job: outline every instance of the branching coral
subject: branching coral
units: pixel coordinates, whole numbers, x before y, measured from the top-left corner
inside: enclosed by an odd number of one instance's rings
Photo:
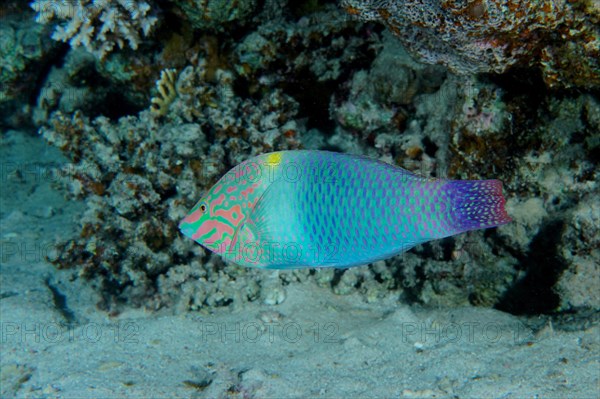
[[[45,24],[55,20],[67,21],[58,25],[52,35],[53,40],[68,42],[74,48],[82,46],[102,60],[114,49],[115,45],[122,49],[126,44],[132,49],[136,50],[141,42],[140,33],[147,37],[158,20],[151,12],[151,5],[142,0],[36,0],[29,5],[37,12],[36,21]]]
[[[160,78],[156,83],[157,95],[151,99],[151,112],[157,115],[164,115],[167,113],[169,105],[173,102],[177,94],[175,86],[176,80],[176,69],[167,69],[162,71]]]

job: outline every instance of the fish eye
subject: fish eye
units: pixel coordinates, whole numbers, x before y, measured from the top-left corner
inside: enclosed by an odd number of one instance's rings
[[[207,208],[206,204],[201,204],[199,208],[202,213],[205,213],[207,209]]]

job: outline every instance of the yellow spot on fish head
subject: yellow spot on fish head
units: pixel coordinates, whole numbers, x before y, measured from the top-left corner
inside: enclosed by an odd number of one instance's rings
[[[281,163],[281,152],[274,152],[267,155],[267,164],[276,166],[277,165]]]

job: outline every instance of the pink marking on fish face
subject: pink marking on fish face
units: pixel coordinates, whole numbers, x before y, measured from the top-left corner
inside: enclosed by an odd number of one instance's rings
[[[232,227],[215,219],[208,219],[202,223],[195,233],[193,234],[191,238],[204,245],[215,253],[221,254],[228,250],[230,244],[234,233],[234,231]]]
[[[236,177],[240,178],[244,176],[248,176],[252,181],[255,177],[254,173],[261,174],[261,169],[260,165],[253,161],[249,161],[251,162],[245,162],[239,165],[239,170]]]
[[[258,186],[258,185],[259,184],[255,183],[246,189],[241,191],[242,196],[246,197],[246,198],[250,195],[248,194],[252,194]]]
[[[204,245],[215,253],[220,254],[227,252],[231,245],[232,239],[228,237],[222,238],[216,231],[214,235],[205,240]]]
[[[212,251],[221,254],[228,250],[234,239],[235,231],[245,218],[240,202],[235,195],[229,195],[239,190],[240,186],[235,184],[231,186],[218,184],[215,189],[211,189],[207,195],[205,201],[207,210],[204,214],[200,211],[192,216],[188,216],[189,219],[199,221],[192,234],[191,238],[205,246]]]
[[[215,215],[223,218],[233,225],[233,226],[237,227],[244,218],[240,205],[235,205],[227,209],[215,210]]]
[[[192,239],[199,240],[203,236],[209,233],[214,229],[217,231],[210,236],[210,237],[214,239],[221,238],[223,231],[233,235],[233,228],[213,219],[210,219],[201,224],[201,225],[192,236]],[[204,240],[208,242],[210,240],[206,239]],[[212,237],[216,235],[219,237]]]
[[[203,214],[199,209],[196,210],[186,215],[182,221],[182,222],[187,223],[194,223],[198,221],[199,221]]]
[[[204,212],[199,210],[200,201],[184,219],[180,225],[180,230],[186,235],[214,252],[221,254],[229,250],[236,240],[238,231],[246,218],[250,214],[263,191],[263,182],[256,178],[260,176],[261,169],[256,165],[248,164],[233,169],[220,179],[214,187],[210,189],[203,198]]]
[[[210,211],[212,215],[215,210],[215,206],[216,207],[222,204],[225,200],[225,196],[226,195],[222,194],[221,195],[212,201],[210,203]]]

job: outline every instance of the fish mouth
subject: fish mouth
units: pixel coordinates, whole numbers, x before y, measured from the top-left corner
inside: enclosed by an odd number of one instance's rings
[[[186,222],[184,218],[179,224],[178,227],[181,233],[185,236],[189,238],[193,238],[192,237],[194,230],[191,224]]]

